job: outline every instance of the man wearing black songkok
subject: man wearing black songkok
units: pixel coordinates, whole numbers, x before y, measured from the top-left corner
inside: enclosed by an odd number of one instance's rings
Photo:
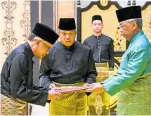
[[[91,50],[87,47],[76,41],[75,42],[76,30],[75,20],[72,18],[61,18],[59,24],[59,34],[60,42],[56,43],[51,49],[48,56],[43,59],[41,67],[41,72],[40,81],[41,85],[47,88],[52,87],[52,88],[56,86],[69,86],[69,85],[74,87],[77,86],[84,86],[84,87],[90,84],[91,83],[95,83],[97,74],[92,54]],[[63,93],[50,103],[50,115],[86,115],[87,113],[87,106],[86,97],[85,91],[72,91],[67,93]]]
[[[113,42],[112,38],[106,35],[102,34],[103,22],[102,17],[99,15],[94,15],[92,18],[92,26],[94,33],[94,34],[85,39],[86,40],[82,43],[85,45],[91,48],[93,55],[93,57],[95,61],[95,63],[104,63],[104,62],[109,64],[109,68],[112,70],[114,67],[114,49]]]
[[[58,39],[58,35],[49,27],[43,24],[37,23],[29,37],[27,42],[18,46],[18,47],[13,50],[7,58],[3,66],[1,74],[1,114],[4,115],[25,115],[27,110],[27,102],[34,104],[45,106],[47,100],[52,100],[55,98],[56,94],[59,94],[59,92],[55,92],[53,89],[49,91],[45,88],[36,86],[33,85],[33,63],[32,59],[34,55],[40,59],[45,55],[46,55],[49,49],[52,45]]]
[[[112,76],[101,83],[96,83],[92,85],[92,89],[87,90],[90,92],[97,92],[99,93],[105,91],[110,95],[112,96],[116,94],[117,94],[118,97],[117,102],[117,115],[120,116],[132,116],[151,115],[151,45],[148,38],[146,36],[142,30],[143,25],[142,21],[143,23],[141,12],[141,6],[129,6],[131,7],[127,7],[117,10],[116,11],[116,15],[119,22],[119,26],[121,34],[124,38],[130,42],[128,48],[121,58],[120,66],[116,74],[112,75]]]

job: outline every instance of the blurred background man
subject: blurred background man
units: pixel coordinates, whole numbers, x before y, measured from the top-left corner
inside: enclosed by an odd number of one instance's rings
[[[102,34],[103,22],[102,17],[99,15],[94,15],[92,18],[92,26],[94,33],[94,34],[84,40],[83,44],[88,46],[92,50],[94,61],[95,59],[95,63],[102,63],[107,62],[109,64],[109,68],[112,69],[114,68],[114,49],[112,37],[111,39],[109,36]]]

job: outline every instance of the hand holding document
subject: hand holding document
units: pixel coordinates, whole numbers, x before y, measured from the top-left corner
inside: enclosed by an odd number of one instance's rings
[[[79,91],[88,89],[88,87],[86,86],[63,86],[61,87],[57,87],[53,88],[56,90],[54,91],[58,91],[62,93],[71,92],[75,91]]]
[[[99,83],[92,83],[94,84],[90,84],[88,89],[85,91],[90,92],[92,92],[101,93],[105,91],[103,84],[102,85]]]
[[[53,83],[51,84],[50,84],[49,88],[50,88],[54,91],[52,92],[60,93],[64,93],[78,91],[86,91],[92,89],[93,85],[94,84],[89,84],[87,83],[83,86],[69,86],[71,85],[65,86],[57,86]]]
[[[54,89],[56,88],[51,88],[51,90],[49,90],[48,95],[48,100],[55,100],[59,94],[60,95],[61,95],[61,91],[59,90]]]

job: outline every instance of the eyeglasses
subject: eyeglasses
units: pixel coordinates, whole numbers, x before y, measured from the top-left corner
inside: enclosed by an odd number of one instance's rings
[[[131,23],[135,21],[133,20],[129,20],[125,21],[121,23],[120,22],[119,29],[123,29],[128,23]]]
[[[50,47],[46,45],[43,41],[41,41],[46,47],[48,51],[50,48]]]

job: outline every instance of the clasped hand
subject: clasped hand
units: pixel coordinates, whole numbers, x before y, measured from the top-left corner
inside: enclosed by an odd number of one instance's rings
[[[92,92],[101,93],[105,91],[103,84],[97,83],[93,83],[91,84],[87,84],[87,87],[86,92]]]

